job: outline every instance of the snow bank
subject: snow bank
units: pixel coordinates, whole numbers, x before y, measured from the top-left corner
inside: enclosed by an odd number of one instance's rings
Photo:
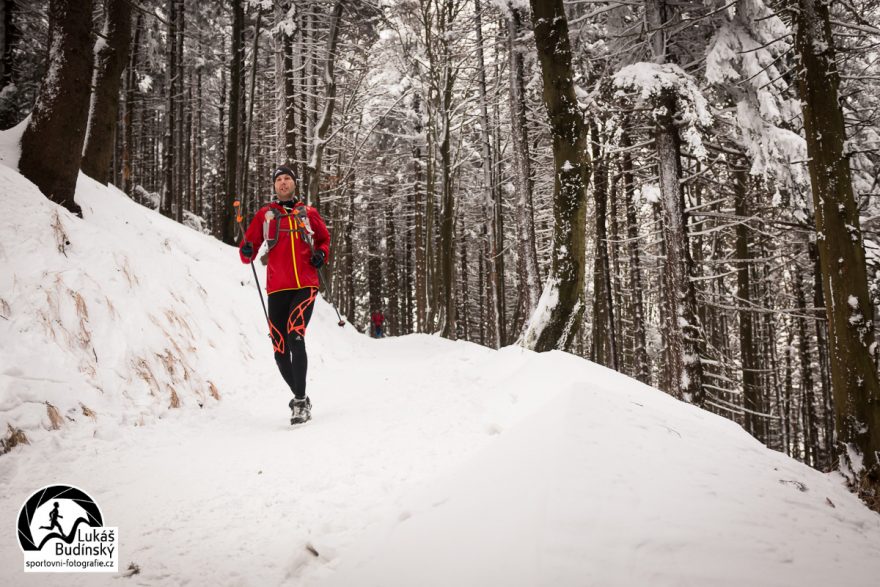
[[[399,586],[456,586],[657,585],[770,586],[847,584],[873,586],[880,568],[880,516],[870,512],[836,480],[762,446],[734,423],[678,401],[612,371],[556,352],[541,356],[540,366],[550,380],[543,391],[551,398],[525,421],[500,435],[498,441],[454,469],[445,470],[386,509],[385,520],[366,533],[324,585]]]

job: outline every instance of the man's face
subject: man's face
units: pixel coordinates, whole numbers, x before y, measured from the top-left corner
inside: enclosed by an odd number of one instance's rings
[[[294,179],[290,175],[282,174],[275,179],[274,188],[279,200],[287,201],[293,198],[296,186]]]

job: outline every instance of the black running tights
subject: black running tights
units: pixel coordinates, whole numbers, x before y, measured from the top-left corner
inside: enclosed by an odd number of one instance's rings
[[[301,399],[306,396],[306,376],[308,363],[304,339],[307,325],[311,319],[317,288],[303,288],[294,290],[285,290],[272,293],[268,297],[268,310],[275,360],[282,376],[296,398]]]

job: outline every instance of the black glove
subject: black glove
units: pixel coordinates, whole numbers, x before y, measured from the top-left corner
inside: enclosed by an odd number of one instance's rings
[[[245,244],[241,247],[240,251],[243,256],[250,260],[253,256],[254,252],[252,244],[249,242],[245,242]]]
[[[310,260],[310,262],[315,268],[319,268],[323,266],[325,261],[325,255],[323,251],[318,250],[314,252]]]

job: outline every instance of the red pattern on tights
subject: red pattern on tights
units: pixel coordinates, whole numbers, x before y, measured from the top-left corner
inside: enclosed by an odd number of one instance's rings
[[[301,302],[293,308],[289,316],[287,327],[288,334],[293,332],[304,338],[306,330],[305,316],[305,312],[309,306],[313,303],[316,298],[317,292],[317,288],[310,288],[311,292],[309,297]]]

